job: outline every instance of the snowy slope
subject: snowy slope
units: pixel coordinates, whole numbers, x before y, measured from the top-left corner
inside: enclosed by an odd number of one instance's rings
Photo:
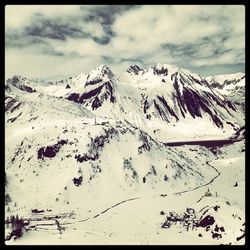
[[[5,82],[5,127],[6,217],[16,214],[30,220],[29,229],[19,240],[10,239],[6,244],[176,244],[181,240],[181,244],[238,244],[237,239],[244,220],[244,114],[230,101],[211,86],[205,78],[181,68],[165,64],[159,64],[145,70],[133,64],[121,77],[116,77],[105,64],[90,72],[57,82],[34,81],[25,77],[15,76]],[[209,207],[207,213],[215,218],[219,226],[225,226],[227,234],[218,240],[210,237],[215,225],[208,230],[200,228],[187,232],[185,227],[178,225],[167,230],[161,228],[165,218],[160,214],[161,209],[167,213],[173,209],[182,214],[189,205],[198,211],[205,207]],[[167,141],[230,138],[243,140],[232,145],[219,148],[207,148],[196,146],[168,147],[163,143]],[[213,207],[217,204],[221,206],[221,211],[217,213],[213,212]],[[204,195],[208,187],[213,194],[211,198]],[[31,213],[32,209],[44,210],[41,214]],[[231,172],[227,172],[227,165],[232,163]],[[228,219],[237,214],[231,223]],[[232,191],[231,196],[227,194],[228,189]],[[60,223],[64,228],[63,234],[60,228]],[[198,233],[202,233],[203,238],[198,237]],[[11,231],[7,228],[6,235]],[[234,188],[235,180],[238,186]]]

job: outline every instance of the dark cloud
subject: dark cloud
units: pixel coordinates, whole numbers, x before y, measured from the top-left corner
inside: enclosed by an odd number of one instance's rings
[[[38,37],[30,35],[28,35],[24,32],[17,33],[13,32],[9,32],[5,34],[5,47],[8,48],[22,48],[31,46],[42,45],[40,44],[48,46],[50,45],[42,39],[41,39]]]
[[[163,49],[168,51],[170,55],[174,58],[181,58],[181,60],[188,60],[198,58],[208,58],[215,57],[215,58],[220,56],[233,50],[231,49],[233,48],[224,48],[224,44],[223,44],[228,38],[229,37],[224,34],[220,34],[222,35],[218,35],[211,37],[204,37],[199,41],[196,42],[198,43],[193,43],[171,44],[173,43],[162,44],[161,46]]]
[[[24,29],[24,34],[27,35],[45,37],[53,39],[65,40],[67,37],[74,38],[81,38],[90,37],[89,33],[82,30],[75,25],[74,24],[74,20],[69,21],[67,22],[64,20],[60,18],[51,20],[39,17],[33,24],[29,26]]]
[[[49,18],[44,15],[40,13],[35,13],[32,17],[32,22],[23,27],[19,32],[14,35],[12,31],[6,31],[6,45],[9,47],[23,47],[28,46],[32,41],[35,43],[39,43],[39,37],[52,39],[59,40],[65,40],[68,38],[73,38],[77,39],[82,38],[89,38],[93,39],[97,43],[103,45],[109,43],[112,38],[115,34],[112,30],[112,25],[117,15],[123,13],[124,11],[137,7],[132,5],[107,5],[103,6],[92,6],[86,10],[85,6],[80,6],[83,11],[81,16],[74,17],[73,15],[69,17],[65,21],[63,18],[53,17]],[[93,24],[97,23],[101,25],[104,31],[104,35],[100,37],[94,34],[89,31],[84,29],[84,23],[89,23]],[[82,24],[83,25],[79,26],[79,20],[82,20]],[[11,42],[9,41],[14,38],[15,42]],[[40,41],[41,43],[44,41]]]
[[[98,5],[94,6],[91,6],[88,10],[89,14],[85,15],[83,18],[84,21],[91,22],[97,22],[103,25],[112,25],[117,15],[134,8],[138,8],[140,6],[136,5]],[[86,9],[85,6],[81,6],[81,8],[85,13]]]
[[[112,38],[115,34],[112,29],[112,25],[118,15],[130,10],[134,8],[138,8],[140,6],[132,5],[101,5],[99,6],[93,6],[88,9],[89,14],[85,14],[83,17],[83,21],[89,23],[97,23],[101,25],[105,34],[105,35],[101,37],[97,37],[93,36],[92,37],[94,41],[100,44],[108,44]],[[85,7],[81,6],[82,10],[86,11]]]
[[[168,50],[171,55],[171,56],[176,57],[185,56],[189,57],[193,57],[195,55],[193,54],[197,52],[197,45],[191,44],[186,43],[186,44],[177,45],[171,43],[165,44],[161,45],[162,48],[166,50]]]
[[[232,49],[226,49],[222,47],[218,47],[220,48],[216,48],[214,51],[214,56],[216,56],[224,54],[228,52],[232,51]]]
[[[112,37],[113,36],[101,36],[103,37],[98,38],[100,37],[93,37],[93,40],[97,43],[103,45],[108,44],[110,41]]]

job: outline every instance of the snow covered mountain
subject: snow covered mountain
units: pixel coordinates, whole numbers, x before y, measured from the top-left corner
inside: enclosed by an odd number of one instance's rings
[[[202,76],[168,64],[159,64],[145,69],[133,64],[119,78],[104,64],[86,74],[82,73],[78,76],[55,82],[35,81],[19,76],[15,76],[5,82],[5,113],[6,135],[5,139],[6,205],[6,215],[17,213],[25,218],[30,218],[29,222],[32,236],[36,234],[32,230],[32,226],[38,230],[45,225],[37,225],[37,217],[32,220],[35,211],[47,211],[42,220],[58,220],[50,214],[50,210],[58,218],[67,218],[59,223],[72,224],[66,234],[69,240],[70,231],[77,227],[76,235],[86,229],[81,223],[87,221],[92,221],[121,204],[138,200],[133,211],[149,203],[154,204],[156,200],[158,205],[150,211],[158,211],[163,205],[159,198],[164,200],[164,206],[169,202],[177,201],[180,194],[183,202],[188,199],[187,204],[201,210],[203,206],[218,204],[229,213],[224,201],[231,202],[235,207],[229,208],[243,218],[243,201],[238,196],[243,190],[244,183],[243,172],[238,173],[236,168],[231,171],[230,183],[227,179],[227,185],[232,186],[231,180],[238,178],[239,188],[232,191],[236,203],[225,195],[225,187],[221,195],[207,202],[206,196],[203,200],[204,191],[221,173],[209,163],[218,160],[220,154],[235,158],[238,165],[242,168],[245,130],[244,125],[244,114],[237,104],[218,91],[216,86]],[[167,147],[165,142],[213,139],[224,139],[230,138],[241,141],[220,150],[203,148],[198,146],[186,147]],[[236,217],[237,231],[232,231],[228,225],[228,236],[223,238],[220,243],[232,241],[239,233],[241,220]],[[116,240],[127,239],[129,244],[135,240],[120,230],[121,235]],[[153,226],[162,221],[155,213],[152,218]],[[216,219],[218,223],[223,223],[223,213]],[[217,195],[218,184],[210,187]],[[213,242],[213,238],[208,235],[204,242]],[[138,241],[153,233],[149,231]],[[46,239],[42,232],[37,238]],[[118,225],[114,220],[112,227]],[[184,203],[182,203],[180,209],[184,209]],[[165,239],[163,231],[161,241]],[[233,86],[239,85],[232,82]],[[138,224],[138,229],[143,226]],[[196,202],[201,198],[202,202]],[[52,237],[52,243],[56,240]],[[89,223],[90,228],[94,225]],[[128,226],[125,222],[127,232]]]
[[[84,88],[76,90],[71,87],[70,94],[61,96],[64,98],[79,103],[99,116],[105,114],[106,117],[120,117],[128,120],[144,129],[153,136],[152,132],[165,140],[171,139],[167,134],[176,134],[184,126],[189,129],[190,137],[204,137],[212,135],[219,137],[229,136],[236,128],[240,128],[244,122],[244,114],[236,110],[235,103],[221,94],[208,83],[206,79],[197,74],[192,73],[184,69],[165,64],[159,64],[154,67],[143,69],[136,65],[131,65],[126,72],[117,79],[107,66],[102,65],[89,73],[84,83]],[[203,135],[201,131],[197,133],[198,126],[203,128]],[[207,135],[204,131],[212,133]]]
[[[205,78],[190,71],[166,64],[159,64],[155,66],[143,69],[136,65],[131,65],[127,71],[119,77],[116,77],[106,65],[102,65],[88,74],[82,73],[78,76],[50,84],[44,82],[40,83],[29,81],[20,77],[14,77],[8,80],[6,86],[14,86],[21,90],[32,91],[37,91],[45,95],[58,97],[72,101],[87,109],[97,116],[107,117],[111,119],[123,119],[128,120],[133,124],[144,129],[147,133],[156,138],[167,141],[172,139],[177,140],[188,136],[186,132],[188,129],[190,139],[195,138],[205,138],[212,137],[223,138],[228,137],[235,131],[244,125],[244,112],[238,112],[236,108],[240,105],[244,105],[244,98],[237,98],[241,100],[236,102],[234,97],[238,97],[236,90],[242,92],[244,77],[240,74],[241,80],[231,80],[230,84],[224,86],[230,86],[230,91],[227,89],[219,90],[218,87],[223,85],[215,85],[210,78]],[[234,86],[235,91],[231,91]],[[17,81],[19,86],[14,82]]]
[[[223,128],[225,121],[230,120],[240,123],[240,119],[236,118],[235,107],[232,102],[215,92],[205,79],[198,75],[183,69],[173,67],[169,65],[163,65],[159,64],[155,67],[151,67],[147,70],[142,71],[141,75],[130,73],[128,78],[141,92],[141,100],[143,112],[146,118],[150,120],[154,118],[158,118],[168,123],[180,123],[188,119],[196,119],[203,118],[203,120],[208,118],[215,126]]]
[[[245,111],[245,74],[243,73],[237,73],[235,74],[231,74],[221,75],[211,76],[206,78],[209,84],[221,94],[225,96],[225,97],[236,105],[242,107],[243,111]]]
[[[115,102],[115,98],[113,94],[114,84],[113,74],[109,68],[105,65],[102,65],[96,69],[91,71],[87,76],[84,88],[84,93],[73,93],[68,96],[67,99],[73,101],[77,103],[84,104],[85,107],[91,106],[92,110],[99,108],[103,103],[107,100],[113,103]]]

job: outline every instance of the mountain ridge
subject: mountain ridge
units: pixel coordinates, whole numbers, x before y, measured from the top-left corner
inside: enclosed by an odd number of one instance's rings
[[[213,84],[211,77],[207,78],[174,65],[164,64],[159,63],[155,66],[151,66],[146,69],[142,68],[137,65],[131,65],[120,77],[116,77],[107,65],[103,64],[95,69],[91,70],[88,74],[82,73],[76,76],[55,83],[33,82],[25,77],[15,76],[5,82],[6,93],[11,92],[12,86],[24,92],[31,92],[36,91],[45,95],[58,97],[74,102],[79,105],[98,115],[106,113],[107,117],[112,118],[120,116],[122,119],[133,120],[133,122],[146,123],[155,123],[176,125],[198,119],[199,123],[203,119],[207,120],[207,124],[212,123],[221,130],[225,128],[231,127],[233,134],[235,127],[240,128],[244,122],[244,113],[237,114],[236,110],[238,103],[231,99]],[[244,74],[240,73],[235,76],[241,76],[241,92],[244,87],[243,81],[244,79]],[[229,80],[234,82],[232,73]],[[157,126],[149,130],[158,130]],[[238,83],[236,79],[236,87]]]
[[[59,237],[71,243],[74,236],[80,244],[88,242],[84,236],[91,237],[97,232],[96,237],[92,240],[101,242],[99,231],[103,229],[105,238],[111,235],[120,242],[144,242],[147,235],[154,237],[161,235],[163,242],[182,233],[181,237],[187,237],[183,242],[191,242],[194,238],[200,243],[215,243],[211,233],[223,227],[226,232],[216,243],[220,244],[232,242],[243,227],[244,215],[244,202],[242,197],[244,185],[244,164],[245,140],[244,113],[236,103],[232,102],[200,76],[179,68],[159,64],[143,70],[133,67],[119,78],[115,76],[107,66],[103,65],[86,74],[82,73],[78,76],[55,82],[38,82],[19,76],[5,82],[5,209],[6,221],[14,214],[27,219],[28,225],[24,237],[7,242],[11,244],[25,243],[40,239],[45,243],[62,241],[54,231],[65,228]],[[198,227],[189,232],[181,223],[176,233],[174,224],[166,232],[162,215],[172,211],[182,213],[187,207],[195,209],[201,216],[213,216],[216,221],[211,229]],[[231,143],[227,146],[216,146],[210,147],[200,146],[197,141],[214,141],[221,140]],[[169,144],[180,141],[193,143],[177,147]],[[139,241],[134,230],[127,230],[138,226]],[[10,228],[6,227],[6,236],[10,232]],[[198,232],[204,236],[198,236]]]

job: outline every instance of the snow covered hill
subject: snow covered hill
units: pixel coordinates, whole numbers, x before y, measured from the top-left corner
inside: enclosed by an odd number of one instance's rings
[[[203,195],[204,189],[220,176],[220,172],[210,164],[217,157],[216,148],[210,149],[199,147],[169,147],[164,144],[168,141],[212,139],[229,137],[244,140],[244,114],[237,104],[219,92],[215,86],[205,78],[181,68],[165,64],[158,65],[144,69],[136,65],[131,65],[128,70],[118,77],[104,64],[87,74],[83,73],[77,76],[55,82],[38,81],[19,76],[15,76],[5,82],[5,114],[6,135],[5,139],[6,205],[6,217],[16,213],[25,218],[29,218],[30,231],[21,238],[19,242],[29,242],[35,235],[31,226],[39,231],[44,226],[48,230],[49,225],[36,225],[37,218],[33,211],[43,211],[42,220],[47,220],[67,217],[68,223],[75,226],[77,235],[84,229],[81,222],[97,218],[123,203],[140,204],[144,206],[149,201],[153,203],[161,197],[168,197],[170,202],[187,193],[194,193],[197,200]],[[233,147],[239,158],[239,165],[242,172],[243,140]],[[240,217],[244,217],[242,201],[238,205],[231,200],[234,205],[229,212],[239,209]],[[230,232],[226,241],[238,236],[239,227],[237,232]],[[152,221],[155,226],[162,218],[155,216]],[[70,230],[65,229],[65,241],[69,240]],[[160,209],[164,203],[160,202],[151,210]],[[244,180],[240,175],[238,181],[242,187]],[[134,241],[131,235],[127,239],[128,244]],[[219,197],[215,202],[223,203],[223,197]],[[51,241],[45,243],[58,241],[52,235]],[[124,241],[119,236],[114,242]],[[237,194],[245,191],[237,188]],[[10,244],[19,243],[11,239]],[[206,206],[205,197],[201,204]],[[84,239],[76,241],[84,244]],[[218,220],[224,217],[223,211]],[[212,243],[206,237],[205,242]],[[230,147],[225,154],[232,151]],[[136,241],[142,242],[140,236]],[[196,205],[188,201],[188,205]],[[122,237],[128,237],[121,232]],[[116,227],[115,220],[112,226]],[[98,242],[102,241],[102,235]]]

